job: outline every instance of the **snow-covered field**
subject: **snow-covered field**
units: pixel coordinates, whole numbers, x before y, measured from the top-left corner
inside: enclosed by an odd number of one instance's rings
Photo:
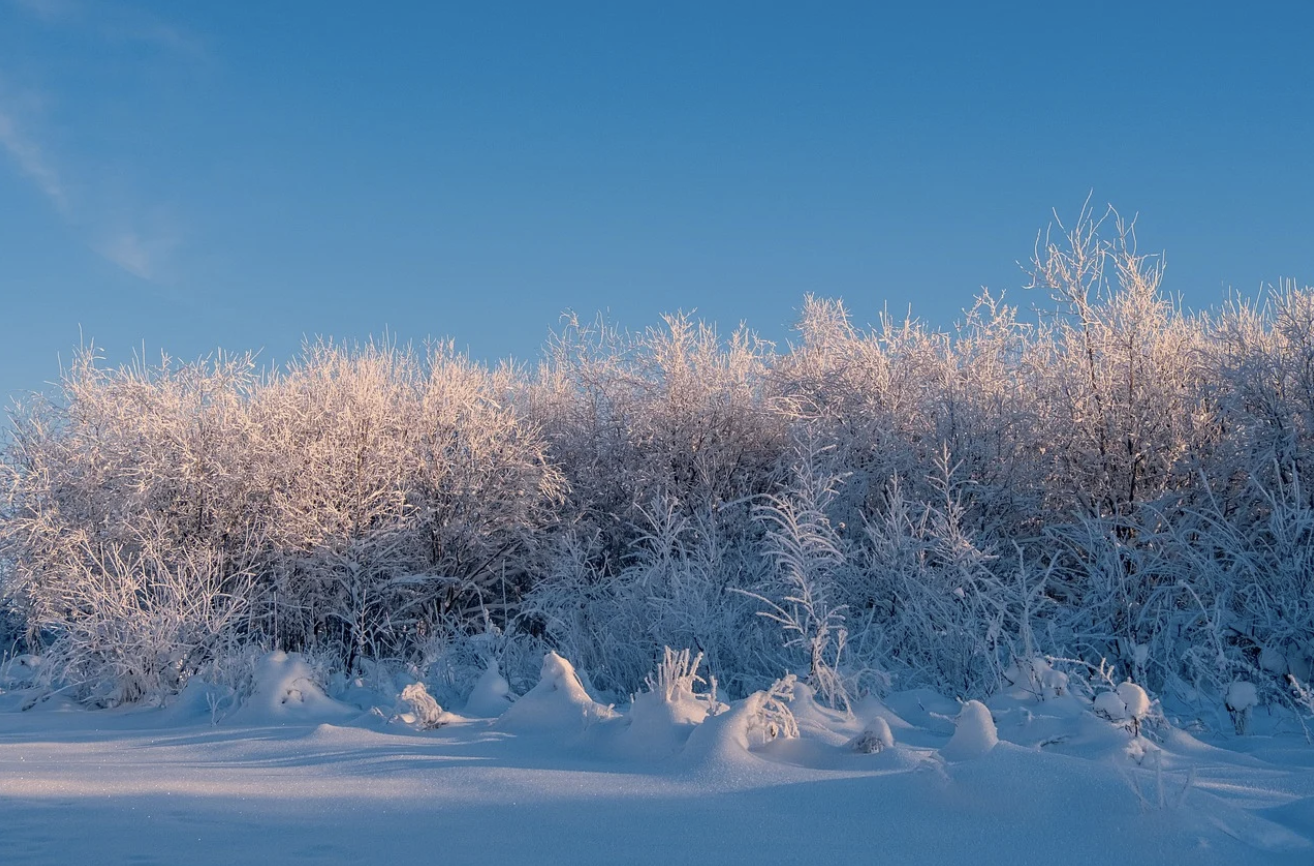
[[[33,704],[33,691],[0,693],[0,863],[394,863],[417,862],[631,863],[846,862],[939,863],[1314,863],[1314,753],[1296,724],[1256,711],[1249,735],[1190,733],[1146,707],[1141,737],[1130,719],[1110,720],[1077,695],[1018,691],[966,706],[923,690],[860,703],[850,716],[821,707],[797,684],[792,702],[762,692],[727,707],[694,690],[694,680],[670,675],[627,707],[612,709],[592,702],[565,661],[549,655],[540,686],[511,705],[494,674],[475,691],[469,715],[433,714],[419,688],[394,704],[357,687],[331,699],[314,684],[298,657],[274,654],[261,666],[253,693],[237,710],[226,709],[217,691],[196,682],[165,709],[86,710],[57,696]],[[1120,705],[1101,700],[1104,715],[1138,711],[1134,694]]]

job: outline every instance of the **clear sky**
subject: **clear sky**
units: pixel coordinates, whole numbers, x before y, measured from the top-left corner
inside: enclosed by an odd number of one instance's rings
[[[533,358],[564,309],[643,328],[668,311],[693,309],[727,329],[741,321],[782,342],[806,292],[843,297],[862,324],[887,307],[946,327],[984,284],[1028,305],[1019,268],[1053,207],[1071,215],[1088,194],[1140,215],[1141,245],[1168,251],[1167,289],[1197,308],[1286,277],[1314,283],[1314,3],[745,3],[137,2],[102,0],[0,0],[0,393],[40,387],[83,334],[123,361],[137,345],[191,359],[220,347],[285,360],[308,334],[360,339],[387,329],[404,340],[449,335],[478,358]]]

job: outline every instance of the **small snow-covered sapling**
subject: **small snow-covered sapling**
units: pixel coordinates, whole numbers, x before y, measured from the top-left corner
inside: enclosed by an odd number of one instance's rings
[[[1248,731],[1253,708],[1258,702],[1257,690],[1253,683],[1246,681],[1238,680],[1230,684],[1226,696],[1225,703],[1233,722],[1235,730],[1238,735],[1245,735]]]

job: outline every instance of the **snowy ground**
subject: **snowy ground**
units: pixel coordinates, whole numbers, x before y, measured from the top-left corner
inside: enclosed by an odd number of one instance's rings
[[[705,719],[686,691],[618,714],[592,704],[564,665],[498,721],[448,715],[433,729],[323,696],[286,657],[270,664],[253,699],[215,724],[203,690],[190,690],[166,710],[88,711],[55,697],[23,711],[29,692],[0,693],[0,862],[10,864],[90,862],[160,864],[472,862],[579,863],[777,862],[1314,864],[1314,751],[1299,732],[1255,719],[1256,735],[1197,737],[1162,723],[1142,738],[1092,712],[1090,702],[1070,696],[999,695],[986,711],[925,692],[902,693],[860,705],[851,719],[819,708],[802,692],[793,703],[799,736],[766,739],[761,702],[744,701]],[[869,754],[854,750],[865,728]]]

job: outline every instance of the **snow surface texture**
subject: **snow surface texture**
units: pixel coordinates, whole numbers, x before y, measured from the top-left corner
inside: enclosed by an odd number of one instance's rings
[[[1075,695],[1002,694],[961,705],[926,689],[863,699],[847,714],[818,705],[810,689],[790,678],[727,707],[691,690],[696,664],[685,658],[619,714],[592,701],[567,660],[549,653],[540,684],[512,705],[490,674],[484,689],[507,705],[500,721],[442,714],[439,728],[391,724],[385,713],[360,711],[360,682],[350,687],[355,707],[324,693],[303,658],[276,652],[260,662],[246,705],[213,721],[217,689],[196,681],[166,709],[87,710],[60,694],[32,703],[30,690],[0,692],[0,863],[122,862],[170,864],[463,862],[588,863],[820,863],[863,862],[1009,864],[1310,864],[1314,858],[1314,746],[1255,706],[1255,734],[1238,738],[1225,726],[1207,740],[1165,723],[1138,737],[1096,712],[1092,700]],[[402,687],[401,703],[420,715],[437,707],[422,684]],[[1116,696],[1124,717],[1136,717],[1135,692]],[[396,688],[376,694],[380,709],[397,706]]]

